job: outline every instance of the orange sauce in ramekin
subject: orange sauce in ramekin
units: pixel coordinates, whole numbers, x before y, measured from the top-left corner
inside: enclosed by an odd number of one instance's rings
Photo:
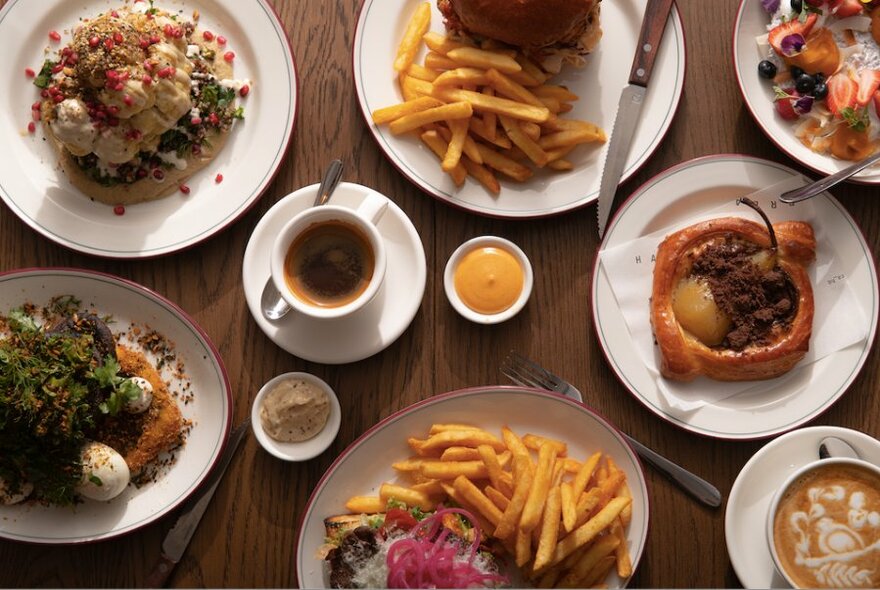
[[[495,246],[477,247],[467,253],[458,264],[454,273],[454,285],[456,293],[466,306],[477,313],[486,314],[493,314],[502,312],[513,306],[522,292],[524,285],[524,274],[521,264],[513,254],[502,248]]]

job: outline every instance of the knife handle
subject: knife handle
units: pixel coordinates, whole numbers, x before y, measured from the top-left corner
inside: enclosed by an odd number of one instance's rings
[[[636,52],[630,74],[629,83],[646,87],[650,78],[665,26],[674,0],[648,0],[643,19]]]
[[[144,581],[144,588],[164,588],[170,575],[175,567],[176,563],[163,553],[159,557],[153,569],[147,576]]]

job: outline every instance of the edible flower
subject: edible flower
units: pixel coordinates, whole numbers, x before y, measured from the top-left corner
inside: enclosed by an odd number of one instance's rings
[[[806,45],[806,41],[802,34],[796,33],[787,36],[782,39],[781,45],[782,51],[786,57],[791,57],[797,55],[803,51]]]
[[[794,103],[793,107],[795,111],[802,115],[806,114],[810,112],[814,103],[814,97],[807,95],[799,97]]]
[[[780,0],[761,0],[762,7],[769,13],[774,14],[778,9],[780,4]]]

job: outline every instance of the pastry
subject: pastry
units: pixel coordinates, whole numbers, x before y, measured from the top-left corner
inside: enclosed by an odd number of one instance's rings
[[[770,226],[737,217],[725,217],[695,224],[669,235],[658,248],[654,270],[651,304],[651,323],[661,355],[661,374],[670,380],[689,381],[700,375],[723,381],[760,380],[774,378],[792,369],[808,350],[814,312],[812,288],[806,268],[815,258],[815,240],[812,227],[806,222],[783,222]]]

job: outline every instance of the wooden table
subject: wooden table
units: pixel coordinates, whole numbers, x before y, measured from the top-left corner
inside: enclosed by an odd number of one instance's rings
[[[587,403],[624,430],[717,485],[725,498],[742,466],[765,442],[727,442],[701,438],[661,421],[626,392],[606,364],[593,331],[589,296],[591,271],[597,247],[594,206],[547,220],[513,222],[480,218],[432,200],[409,184],[382,155],[364,124],[355,99],[351,66],[351,47],[359,0],[274,0],[292,42],[300,73],[300,117],[287,162],[260,202],[231,228],[190,250],[156,260],[123,262],[97,259],[65,250],[30,230],[7,207],[0,207],[0,271],[33,266],[83,267],[112,273],[141,283],[180,304],[210,335],[226,362],[234,394],[236,423],[249,416],[251,402],[262,383],[281,372],[301,370],[321,376],[339,393],[344,419],[337,439],[329,451],[306,464],[289,464],[271,458],[251,436],[239,451],[170,583],[175,586],[272,587],[296,585],[293,550],[298,520],[312,488],[335,457],[360,434],[387,414],[436,393],[470,386],[505,383],[497,368],[507,351],[514,348],[566,376],[584,391]],[[287,354],[265,337],[249,314],[240,282],[242,256],[253,227],[274,202],[293,190],[316,181],[328,160],[339,155],[345,162],[346,179],[368,185],[392,197],[411,218],[420,232],[427,255],[428,285],[421,308],[409,329],[387,350],[362,362],[342,366],[315,365]],[[743,104],[732,69],[731,35],[737,0],[689,1],[679,3],[687,35],[688,71],[684,96],[669,134],[643,170],[618,190],[620,200],[653,175],[685,159],[716,153],[739,152],[766,158],[799,168],[762,134]],[[631,587],[718,587],[739,585],[728,558],[723,531],[724,509],[710,510],[697,505],[652,469],[647,470],[653,508],[647,548]],[[86,546],[52,548],[0,541],[0,587],[137,586],[159,554],[161,540],[174,521],[173,515],[126,537]],[[495,327],[479,327],[455,314],[443,294],[442,274],[447,258],[462,241],[480,234],[497,234],[514,240],[531,256],[535,269],[535,290],[528,307],[516,319]],[[813,423],[845,426],[876,435],[880,432],[880,408],[872,395],[880,386],[880,360],[875,350],[846,396]],[[880,245],[880,219],[876,189],[846,184],[833,191],[860,224],[873,251]]]

